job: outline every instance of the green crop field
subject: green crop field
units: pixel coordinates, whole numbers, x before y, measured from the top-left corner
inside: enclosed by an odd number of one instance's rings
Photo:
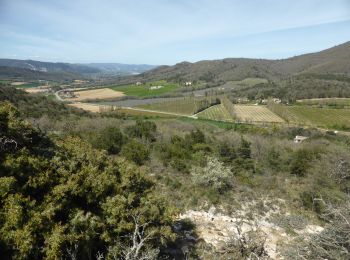
[[[147,83],[140,85],[135,85],[135,84],[119,86],[109,86],[109,88],[114,90],[123,92],[126,96],[143,97],[158,96],[172,92],[176,90],[180,87],[178,84],[174,83],[169,83],[165,81],[159,81],[155,82]],[[157,86],[161,86],[161,88],[157,89],[151,89],[151,87],[155,87]]]
[[[314,106],[325,107],[340,107],[338,108],[345,107],[349,107],[350,105],[350,98],[316,98],[314,99],[307,99],[297,100],[297,104],[304,105]]]
[[[15,86],[13,87],[20,88],[24,88],[22,89],[28,88],[32,88],[37,87],[41,85],[42,85],[42,84],[34,82],[29,82],[21,85]]]
[[[9,84],[10,82],[11,81],[5,80],[0,80],[0,84]]]
[[[212,120],[228,122],[234,122],[233,118],[231,117],[229,113],[226,109],[222,104],[218,104],[210,107],[202,111],[197,114],[198,118],[204,119],[208,119]]]
[[[322,108],[306,106],[289,106],[279,105],[275,104],[270,107],[271,110],[283,118],[288,122],[296,124],[300,124],[341,130],[350,130],[350,109],[342,109]]]

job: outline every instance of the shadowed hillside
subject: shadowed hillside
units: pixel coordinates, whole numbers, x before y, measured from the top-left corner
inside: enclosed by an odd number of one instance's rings
[[[304,73],[310,73],[325,74],[329,73],[350,75],[350,42],[348,42],[329,49],[315,53],[302,55],[286,59],[280,60],[251,59],[237,58],[229,58],[221,60],[200,61],[195,63],[185,62],[179,63],[173,66],[162,66],[132,78],[126,78],[129,80],[133,79],[156,80],[163,79],[183,81],[188,80],[222,81],[239,80],[249,77],[258,77],[272,79],[281,79],[295,74]]]

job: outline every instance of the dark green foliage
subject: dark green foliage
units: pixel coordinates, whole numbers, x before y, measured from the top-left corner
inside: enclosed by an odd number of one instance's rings
[[[268,163],[271,168],[275,169],[279,169],[280,165],[284,162],[281,162],[280,154],[276,148],[274,147],[273,147],[268,151],[267,155],[267,159],[266,157]]]
[[[165,165],[169,164],[176,169],[182,172],[188,172],[190,168],[190,161],[198,158],[199,162],[201,161],[201,158],[205,158],[205,153],[209,153],[211,150],[210,146],[206,142],[206,138],[203,132],[197,129],[198,130],[192,131],[183,138],[175,135],[171,139],[170,143],[164,143],[158,146],[159,154],[161,159]]]
[[[237,156],[237,154],[235,148],[231,145],[226,142],[222,143],[220,143],[218,148],[218,152],[220,157],[223,162],[228,163],[233,161]]]
[[[19,145],[14,149],[1,151],[0,172],[0,242],[1,258],[20,259],[69,259],[68,252],[76,254],[77,259],[94,259],[97,252],[103,253],[108,259],[112,258],[110,248],[116,253],[117,258],[121,258],[122,247],[130,245],[129,235],[133,234],[137,217],[139,224],[149,223],[144,234],[152,234],[153,239],[148,241],[146,246],[150,248],[157,248],[173,237],[170,227],[171,220],[169,209],[163,201],[156,197],[153,191],[154,183],[149,179],[136,167],[124,161],[118,161],[108,156],[103,152],[92,149],[90,145],[75,137],[70,137],[52,142],[18,117],[18,111],[9,104],[0,106],[1,124],[5,131],[0,134],[16,141]],[[134,150],[141,151],[143,147],[137,146]]]
[[[314,211],[319,214],[320,214],[324,213],[325,207],[325,203],[322,199],[322,195],[320,192],[312,191],[305,191],[300,194],[300,198],[304,207],[307,209],[313,210]]]
[[[125,145],[124,145],[122,149],[121,154],[122,155],[129,160],[132,161],[138,165],[142,165],[149,157],[150,152],[147,146],[133,139]]]
[[[190,135],[188,135],[187,134],[186,139],[189,141],[193,144],[204,143],[206,142],[204,133],[198,129],[194,130],[196,131],[191,131]]]
[[[107,127],[101,131],[93,136],[92,139],[92,143],[95,148],[102,149],[108,151],[109,154],[117,154],[119,153],[121,149],[123,144],[126,142],[126,138],[122,133],[119,128],[115,127]]]
[[[0,101],[8,101],[15,105],[16,107],[24,117],[31,118],[39,118],[43,116],[43,115],[47,115],[51,118],[56,120],[70,115],[88,115],[88,113],[81,110],[77,109],[67,106],[62,103],[51,100],[44,96],[35,95],[31,95],[21,90],[18,90],[13,87],[8,86],[6,87],[0,86]]]
[[[150,121],[137,120],[135,124],[135,125],[128,127],[126,131],[129,136],[133,138],[137,138],[145,140],[152,142],[156,140],[156,130],[157,128],[155,123]]]
[[[293,153],[290,164],[290,173],[299,176],[304,176],[310,166],[311,162],[314,157],[314,156],[313,152],[307,149],[300,149]]]
[[[250,159],[251,157],[251,150],[250,146],[251,144],[250,142],[246,140],[242,137],[240,146],[237,151],[238,156],[239,156],[244,159]]]

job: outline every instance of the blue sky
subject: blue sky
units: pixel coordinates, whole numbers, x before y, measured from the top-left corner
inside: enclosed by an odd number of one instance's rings
[[[129,63],[172,64],[186,60],[192,62],[205,59],[217,59],[231,57],[238,57],[279,59],[305,53],[318,51],[350,40],[350,0],[0,0],[0,58],[32,59],[47,61],[78,62],[116,62]]]

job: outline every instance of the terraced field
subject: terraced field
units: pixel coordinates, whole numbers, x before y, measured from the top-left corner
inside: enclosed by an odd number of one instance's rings
[[[340,109],[322,108],[306,106],[290,106],[278,105],[274,105],[269,108],[288,122],[296,124],[314,126],[342,130],[350,130],[350,109]]]
[[[208,119],[218,121],[230,122],[234,122],[233,118],[231,117],[229,113],[222,104],[218,104],[210,107],[201,112],[200,112],[197,114],[198,118]]]
[[[241,122],[259,122],[264,123],[262,122],[273,123],[281,123],[285,121],[280,117],[264,106],[242,105],[234,105],[234,109],[237,120]]]

